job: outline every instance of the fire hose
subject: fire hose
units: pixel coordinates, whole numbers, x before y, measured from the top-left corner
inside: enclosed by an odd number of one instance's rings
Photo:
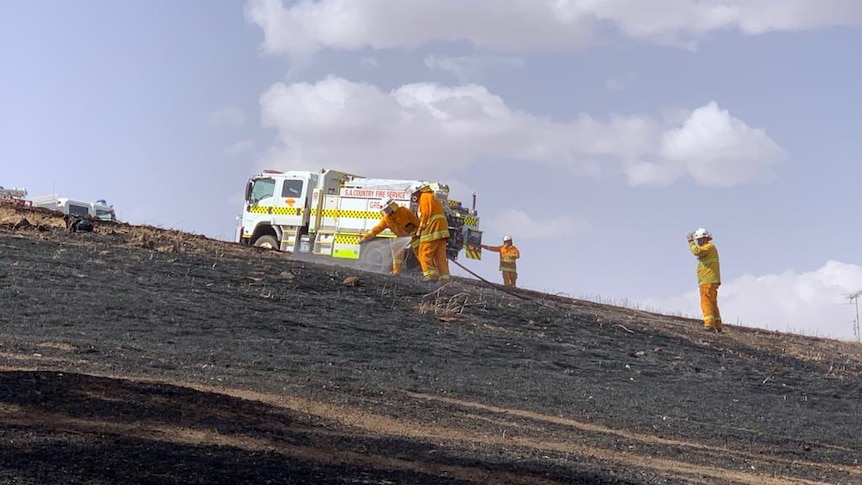
[[[511,295],[524,300],[534,300],[534,298],[514,292],[498,285],[485,279],[469,269],[455,260],[449,257],[450,262],[454,264],[486,284],[491,285],[496,289],[504,292]]]

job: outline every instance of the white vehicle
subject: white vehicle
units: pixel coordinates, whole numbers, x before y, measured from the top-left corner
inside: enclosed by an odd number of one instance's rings
[[[66,215],[85,216],[89,216],[106,221],[116,221],[116,215],[113,206],[108,205],[106,201],[102,199],[95,202],[88,202],[59,197],[55,195],[47,195],[49,196],[34,197],[31,202],[34,207],[41,207],[60,212]]]
[[[463,248],[468,258],[479,259],[481,255],[481,234],[474,196],[472,209],[463,208],[460,203],[448,198],[449,189],[446,185],[418,180],[371,179],[337,171],[324,169],[319,172],[266,170],[248,181],[245,193],[245,205],[238,233],[241,244],[271,248],[293,253],[306,253],[322,257],[341,259],[345,264],[354,264],[364,269],[383,272],[391,265],[390,240],[396,236],[387,229],[371,241],[360,246],[359,238],[381,221],[380,200],[385,197],[392,198],[400,205],[416,210],[415,190],[424,185],[431,186],[446,210],[450,233],[447,249],[450,259],[456,259]]]
[[[27,193],[26,189],[21,189],[15,188],[7,189],[1,186],[0,187],[0,202],[26,206],[30,205],[30,201],[26,200]]]

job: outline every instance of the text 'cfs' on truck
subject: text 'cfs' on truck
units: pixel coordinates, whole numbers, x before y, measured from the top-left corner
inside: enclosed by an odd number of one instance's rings
[[[333,170],[324,169],[319,172],[266,170],[250,179],[246,186],[244,210],[238,228],[238,241],[243,244],[275,249],[299,255],[304,253],[313,258],[330,258],[342,265],[378,272],[388,272],[392,262],[392,246],[397,236],[387,229],[370,241],[360,245],[360,238],[381,221],[381,199],[391,198],[398,204],[417,212],[418,189],[424,186],[430,187],[444,207],[450,234],[447,244],[447,256],[455,261],[463,249],[469,259],[480,259],[482,233],[479,229],[479,221],[474,194],[472,209],[464,208],[460,202],[450,199],[448,185],[420,180],[402,180],[366,178]],[[410,270],[418,266],[414,256],[408,252],[404,270]]]

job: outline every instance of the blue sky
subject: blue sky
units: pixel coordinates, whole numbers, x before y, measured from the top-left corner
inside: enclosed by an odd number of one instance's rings
[[[719,301],[726,322],[853,340],[854,308],[844,295],[862,289],[858,192],[862,131],[856,117],[862,106],[862,70],[854,52],[862,42],[862,2],[842,0],[721,1],[667,0],[564,1],[536,0],[322,0],[313,2],[168,0],[9,1],[0,2],[0,185],[23,187],[33,196],[54,193],[84,199],[108,198],[123,220],[231,239],[245,180],[262,168],[303,169],[333,168],[375,177],[439,179],[452,185],[455,197],[467,201],[475,191],[487,242],[511,233],[522,254],[519,283],[538,290],[640,305],[698,316],[693,260],[683,236],[701,225],[713,232],[724,263]],[[499,280],[493,253],[466,265],[489,279]]]

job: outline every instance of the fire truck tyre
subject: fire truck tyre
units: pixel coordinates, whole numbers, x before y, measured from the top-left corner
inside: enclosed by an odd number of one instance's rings
[[[373,240],[363,245],[361,249],[359,263],[359,268],[368,271],[381,273],[390,272],[392,263],[390,249],[388,241],[377,241]]]
[[[278,249],[279,247],[278,243],[275,237],[270,235],[264,235],[259,238],[255,241],[254,246],[263,248],[268,249]]]

